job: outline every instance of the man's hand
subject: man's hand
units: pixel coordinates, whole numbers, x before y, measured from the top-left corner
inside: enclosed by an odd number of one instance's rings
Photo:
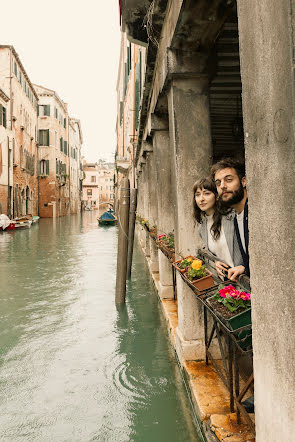
[[[245,267],[241,265],[229,269],[228,272],[228,279],[232,281],[236,281],[236,278],[240,275],[244,273],[245,273]]]
[[[215,263],[217,272],[220,276],[224,277],[227,273],[229,266],[226,264],[220,261],[216,261]],[[227,272],[224,272],[225,271]]]

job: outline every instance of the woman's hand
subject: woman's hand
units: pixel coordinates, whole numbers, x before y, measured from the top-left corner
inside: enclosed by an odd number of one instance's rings
[[[228,272],[229,267],[228,265],[220,261],[216,261],[215,263],[217,272],[219,275],[223,277],[227,275],[227,270]]]
[[[234,267],[229,269],[228,272],[228,279],[230,279],[232,281],[236,281],[236,278],[240,275],[244,273],[245,273],[245,267],[241,265]]]

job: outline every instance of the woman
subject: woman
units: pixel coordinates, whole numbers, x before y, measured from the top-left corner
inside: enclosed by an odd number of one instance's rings
[[[227,212],[222,211],[217,198],[218,196],[215,184],[210,178],[203,178],[195,183],[193,189],[194,198],[193,201],[194,215],[198,225],[198,230],[205,246],[214,256],[217,271],[220,276],[225,276],[229,267],[235,267],[243,264],[243,260],[239,248],[237,240],[234,233],[234,215],[230,208]]]

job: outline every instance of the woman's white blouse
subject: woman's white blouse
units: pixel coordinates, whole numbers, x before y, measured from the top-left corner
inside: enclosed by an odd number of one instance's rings
[[[208,245],[208,249],[225,263],[229,265],[230,267],[234,267],[234,266],[230,253],[224,232],[223,226],[221,223],[221,230],[219,238],[215,240],[212,235],[211,229],[213,222],[213,215],[207,216],[209,215],[206,216],[207,220]]]

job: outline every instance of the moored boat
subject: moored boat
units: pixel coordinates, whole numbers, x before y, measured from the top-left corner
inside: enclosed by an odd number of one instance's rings
[[[6,231],[13,230],[15,229],[15,225],[14,222],[11,221],[7,215],[3,214],[1,214],[0,217],[0,231]]]
[[[38,222],[39,222],[40,217],[38,216],[33,216],[32,223],[34,224]]]
[[[117,223],[117,219],[112,210],[111,210],[104,212],[101,216],[97,218],[99,226],[100,225],[113,225]]]

